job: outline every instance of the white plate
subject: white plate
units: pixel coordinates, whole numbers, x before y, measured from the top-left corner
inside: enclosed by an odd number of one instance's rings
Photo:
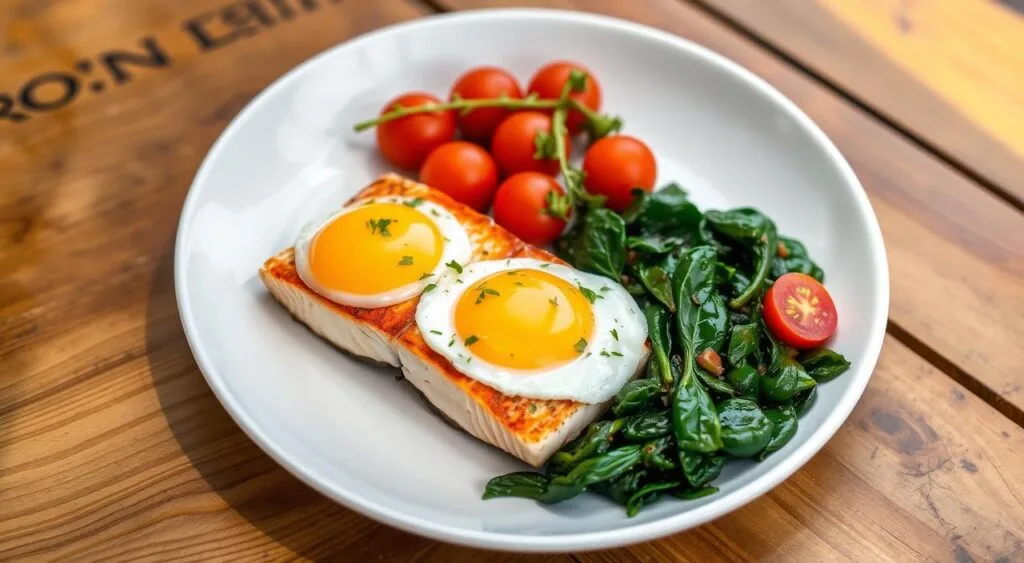
[[[811,120],[775,90],[733,62],[678,37],[646,27],[602,17],[552,11],[504,10],[438,16],[380,30],[328,50],[287,74],[250,103],[220,137],[197,174],[182,212],[176,245],[175,283],[182,322],[199,366],[222,403],[248,435],[284,467],[327,496],[383,523],[437,539],[493,549],[548,551],[594,549],[644,541],[699,525],[753,500],[792,474],[824,445],[850,413],[866,385],[881,349],[888,306],[887,266],[879,227],[863,190],[843,157]],[[255,273],[265,258],[290,245],[301,224],[337,206],[387,168],[374,151],[374,133],[353,134],[351,124],[376,113],[386,100],[403,91],[422,88],[445,96],[453,79],[469,66],[498,63],[524,80],[543,63],[555,57],[579,60],[590,67],[603,87],[606,109],[624,116],[628,132],[648,141],[659,159],[659,181],[680,181],[702,207],[758,206],[775,219],[782,234],[801,238],[824,269],[842,321],[834,344],[854,365],[846,375],[821,387],[816,405],[802,418],[796,438],[763,463],[733,462],[717,481],[721,493],[696,501],[665,500],[628,519],[622,508],[591,494],[551,507],[520,499],[479,500],[489,477],[525,467],[516,460],[445,425],[391,372],[355,363],[303,328],[269,297]]]

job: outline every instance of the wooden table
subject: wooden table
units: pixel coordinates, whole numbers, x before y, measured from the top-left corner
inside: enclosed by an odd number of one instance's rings
[[[428,541],[368,520],[319,496],[271,461],[234,425],[198,373],[178,321],[172,285],[173,238],[180,208],[191,178],[210,144],[245,103],[289,68],[324,48],[378,27],[439,12],[506,3],[466,0],[257,0],[221,3],[205,0],[7,0],[0,16],[0,497],[0,560],[325,559],[353,561],[614,561],[783,559],[1024,561],[1024,62],[1024,20],[1011,5],[988,0],[682,0],[520,2],[610,14],[669,30],[737,60],[790,97],[833,138],[862,180],[883,228],[891,269],[891,322],[879,366],[855,412],[826,448],[792,478],[748,506],[699,529],[628,549],[543,557],[482,552]]]

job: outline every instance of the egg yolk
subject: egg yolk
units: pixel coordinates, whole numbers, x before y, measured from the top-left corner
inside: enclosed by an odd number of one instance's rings
[[[337,217],[318,232],[311,242],[309,256],[311,273],[319,283],[331,289],[355,294],[370,295],[398,288],[417,281],[434,270],[443,255],[444,239],[436,224],[415,208],[399,203],[370,203],[362,206]]]
[[[591,305],[579,288],[561,278],[539,270],[519,269],[501,272],[478,281],[463,293],[455,307],[454,320],[456,334],[468,347],[474,356],[493,364],[515,369],[534,369],[562,364],[581,356],[593,332],[594,317]]]

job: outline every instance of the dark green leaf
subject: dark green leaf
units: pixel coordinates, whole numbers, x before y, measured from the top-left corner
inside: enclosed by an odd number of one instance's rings
[[[672,494],[676,497],[685,500],[694,500],[709,496],[718,492],[720,490],[716,487],[706,486],[701,488],[678,491]]]
[[[764,449],[760,453],[757,459],[762,460],[773,452],[778,450],[784,446],[795,434],[798,426],[798,420],[795,412],[789,407],[773,408],[764,410],[764,414],[771,423],[771,437]]]
[[[813,276],[818,282],[823,282],[824,278],[823,272],[820,267],[811,260],[805,246],[797,240],[779,236],[777,246],[776,257],[773,262],[771,275],[774,280],[788,272],[798,272]],[[778,243],[785,249],[785,257],[778,256]]]
[[[749,457],[755,455],[767,446],[771,438],[772,424],[754,401],[744,398],[732,398],[721,402],[718,406],[718,410],[721,427],[722,450],[736,457]]]
[[[626,418],[621,431],[621,436],[631,442],[644,442],[669,435],[673,428],[670,412],[666,410],[636,414]]]
[[[539,500],[547,493],[548,479],[542,474],[534,472],[516,472],[494,477],[487,483],[483,496],[484,500],[501,497],[519,497]]]
[[[608,209],[600,208],[589,211],[582,220],[582,228],[574,235],[573,248],[570,252],[573,265],[580,270],[603,275],[612,279],[618,281],[625,265],[625,225],[621,216]]]
[[[615,416],[624,416],[637,413],[653,404],[659,399],[662,386],[660,381],[656,379],[646,378],[630,381],[618,393],[612,410]]]
[[[605,453],[609,448],[614,437],[623,426],[623,420],[608,420],[596,422],[588,426],[587,431],[581,436],[555,453],[549,461],[549,472],[553,474],[566,474],[586,459]]]
[[[656,376],[662,381],[666,389],[671,388],[673,379],[673,375],[669,361],[669,354],[672,346],[669,325],[670,315],[660,306],[652,303],[647,305],[644,310],[648,328],[648,334],[651,341],[652,353],[648,368],[649,373],[653,365],[656,372]]]
[[[798,393],[792,402],[792,408],[797,416],[801,416],[813,405],[816,400],[817,392],[817,386],[801,393]]]
[[[634,275],[655,298],[670,310],[674,312],[676,307],[672,295],[672,281],[670,275],[661,266],[653,265],[648,265],[642,262],[638,262],[630,266]]]
[[[730,333],[728,349],[728,359],[730,363],[735,366],[742,364],[748,358],[752,356],[760,358],[760,323],[751,322],[746,324],[736,324],[732,326]]]
[[[647,483],[634,493],[627,501],[626,505],[627,517],[635,516],[644,505],[651,504],[667,491],[680,487],[680,481],[670,481],[668,482],[659,482]]]
[[[705,213],[705,217],[710,227],[718,233],[744,246],[750,246],[756,243],[765,233],[771,221],[758,210],[750,208],[739,208],[728,211],[709,210]]]
[[[690,374],[681,377],[673,395],[672,404],[672,412],[674,432],[678,446],[682,450],[700,452],[714,452],[722,447],[718,415],[711,397],[694,375],[691,368]]]
[[[759,388],[759,374],[756,368],[747,364],[743,364],[734,368],[727,372],[725,378],[729,382],[739,395],[753,399],[758,398]]]
[[[595,484],[614,479],[625,473],[640,463],[642,458],[640,445],[627,445],[585,460],[580,463],[566,475],[557,475],[551,479],[549,488],[554,487],[573,489],[582,489]]]
[[[685,240],[678,237],[668,237],[656,235],[650,235],[646,236],[628,236],[626,240],[626,245],[627,249],[653,256],[671,253],[685,244]]]
[[[665,471],[674,470],[677,466],[672,458],[677,457],[673,454],[669,457],[675,445],[673,436],[666,436],[646,443],[642,449],[642,463],[649,468]]]
[[[725,455],[710,454],[688,451],[680,451],[680,461],[683,469],[683,473],[690,485],[696,488],[703,487],[719,476],[726,460]]]
[[[625,506],[632,494],[642,486],[644,480],[647,476],[647,471],[642,469],[626,473],[615,479],[594,485],[594,490],[610,498],[621,505]]]
[[[767,279],[770,268],[774,260],[776,249],[776,232],[774,224],[768,221],[763,233],[755,243],[754,250],[756,258],[755,267],[748,286],[728,303],[731,308],[738,309],[744,306],[760,294]]]
[[[715,376],[700,368],[696,368],[695,373],[706,388],[710,391],[718,395],[731,397],[737,394],[737,392],[730,383],[720,378]]]
[[[800,362],[809,375],[819,383],[830,381],[845,372],[850,367],[850,362],[842,355],[828,348],[820,348],[804,354],[800,358]]]
[[[760,379],[760,390],[763,397],[777,403],[785,403],[799,393],[815,387],[815,380],[808,375],[799,362],[798,362],[783,351]]]
[[[624,211],[623,216],[627,224],[640,226],[645,231],[655,233],[667,233],[680,236],[696,231],[702,218],[702,214],[688,198],[685,190],[676,184],[669,184],[651,193],[643,192],[637,194],[630,206]]]

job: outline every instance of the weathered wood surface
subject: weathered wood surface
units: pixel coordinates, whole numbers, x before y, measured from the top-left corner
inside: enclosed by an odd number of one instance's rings
[[[1024,234],[1019,213],[934,156],[692,6],[665,0],[545,3],[611,13],[666,28],[719,51],[767,78],[821,124],[859,172],[882,222],[892,268],[893,326],[877,371],[859,407],[824,451],[787,482],[748,506],[702,528],[649,544],[606,552],[544,557],[491,553],[441,544],[393,530],[335,505],[287,474],[243,435],[209,391],[190,354],[176,313],[171,276],[174,230],[188,183],[211,142],[247,100],[288,69],[322,49],[369,29],[431,13],[429,5],[409,0],[307,2],[308,12],[295,0],[293,13],[230,35],[222,8],[205,1],[78,0],[17,2],[0,17],[0,90],[14,97],[25,120],[0,119],[0,455],[0,560],[316,559],[408,561],[608,561],[780,559],[1020,559],[1024,527],[1022,451],[1024,431],[996,409],[1015,417],[1024,401],[1019,398],[1021,325]],[[132,67],[119,85],[99,54],[119,50],[143,52],[145,37],[152,37],[167,62]],[[59,81],[27,87],[35,76],[71,71],[81,87],[65,104]],[[215,40],[206,49],[182,27],[198,19]],[[466,7],[470,2],[444,0],[441,8]],[[72,70],[83,59],[93,63],[86,73]],[[103,76],[103,90],[90,85]]]

